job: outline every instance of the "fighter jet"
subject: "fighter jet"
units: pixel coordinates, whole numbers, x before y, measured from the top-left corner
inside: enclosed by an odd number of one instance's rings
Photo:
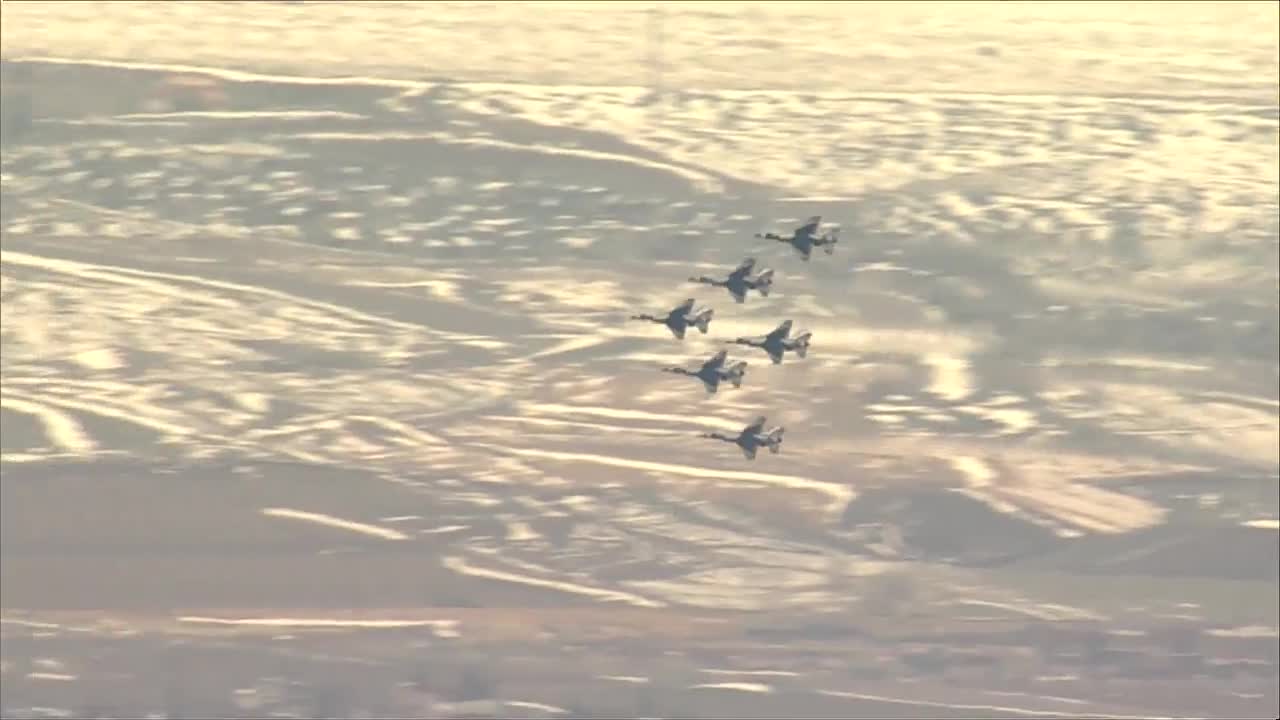
[[[745,361],[740,361],[726,368],[727,350],[722,350],[702,364],[698,370],[691,370],[681,367],[673,367],[663,368],[663,372],[679,374],[697,378],[701,380],[708,394],[715,394],[721,381],[728,381],[736,388],[740,387],[747,364]]]
[[[750,257],[743,260],[734,270],[721,280],[705,276],[688,278],[690,282],[726,288],[737,303],[743,303],[748,290],[757,290],[761,296],[768,296],[771,288],[774,271],[767,268],[751,278],[755,265],[755,259]]]
[[[767,420],[765,416],[759,416],[748,425],[736,436],[732,436],[714,432],[701,434],[700,437],[720,440],[733,443],[739,446],[747,460],[754,460],[759,447],[766,446],[773,455],[779,453],[785,430],[783,426],[777,426],[766,433],[762,431]]]
[[[737,344],[760,348],[766,351],[774,364],[781,364],[785,351],[792,351],[802,358],[806,357],[812,332],[803,332],[793,338],[789,336],[792,326],[792,320],[786,320],[771,332],[763,336],[751,338],[738,338],[732,341],[726,341],[730,344]]]
[[[714,311],[710,308],[705,308],[696,313],[692,313],[696,300],[690,297],[663,317],[646,314],[634,315],[630,319],[637,320],[645,320],[666,325],[677,339],[683,339],[687,328],[694,325],[701,333],[706,334]]]
[[[816,247],[822,247],[827,255],[832,255],[838,240],[839,227],[831,227],[825,233],[819,234],[819,230],[821,223],[821,216],[813,216],[807,220],[806,224],[794,230],[791,236],[783,236],[772,233],[756,234],[755,237],[765,239],[788,243],[798,251],[804,261],[809,261],[812,250]]]

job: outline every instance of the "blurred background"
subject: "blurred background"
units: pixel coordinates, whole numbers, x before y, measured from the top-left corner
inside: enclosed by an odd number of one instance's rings
[[[1,1],[0,407],[0,710],[4,717],[1276,717],[1280,657],[1280,12],[1275,3],[839,2],[23,2]],[[695,369],[732,339],[766,334],[785,320],[814,335],[807,357],[728,345],[746,378],[713,392],[662,367]],[[780,453],[743,454],[700,433],[736,433],[759,415],[788,429]],[[746,258],[774,273],[773,291],[744,298],[689,277],[723,278]],[[664,315],[687,298],[715,311],[709,329],[680,338],[632,314]],[[841,237],[833,252],[804,253],[756,234],[790,234],[814,215]]]

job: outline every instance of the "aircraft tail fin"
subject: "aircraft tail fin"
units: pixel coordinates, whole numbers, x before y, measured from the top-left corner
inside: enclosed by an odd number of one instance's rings
[[[778,426],[769,432],[767,439],[767,444],[769,449],[772,454],[779,454],[785,431],[785,426]]]
[[[709,324],[712,319],[714,313],[714,309],[708,308],[697,315],[694,319],[694,324],[702,334],[706,334],[709,328]]]
[[[809,347],[809,344],[812,333],[810,332],[806,332],[796,336],[795,341],[794,352],[801,358],[806,358]]]
[[[759,274],[754,280],[755,288],[761,295],[767,297],[772,287],[774,271],[771,269],[766,269]]]

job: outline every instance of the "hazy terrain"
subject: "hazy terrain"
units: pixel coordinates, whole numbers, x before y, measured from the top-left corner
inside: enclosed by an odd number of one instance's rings
[[[682,4],[663,11],[659,74],[649,5],[116,3],[3,3],[5,104],[29,90],[32,127],[6,123],[2,172],[0,582],[4,717],[120,715],[643,717],[1274,717],[1278,711],[1280,539],[1280,125],[1275,4],[856,4]],[[749,365],[743,385],[708,397],[695,380],[657,372],[666,365],[694,366],[738,335],[763,334],[786,318],[814,333],[811,354],[775,365],[758,349],[731,347]],[[788,246],[752,238],[817,214],[843,228],[839,248],[805,263]],[[783,451],[750,461],[699,432],[735,432],[760,413],[788,428]],[[689,275],[724,275],[746,256],[776,271],[774,292],[736,304],[725,290],[687,283]],[[716,310],[709,332],[679,339],[629,314],[663,313],[689,296]],[[199,103],[167,83],[177,65],[212,82]]]

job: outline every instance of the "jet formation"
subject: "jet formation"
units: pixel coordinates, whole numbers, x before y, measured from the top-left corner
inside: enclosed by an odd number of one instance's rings
[[[773,286],[774,271],[768,267],[756,272],[757,259],[748,256],[726,275],[718,277],[704,276],[689,277],[688,282],[726,289],[737,304],[744,304],[751,290],[767,299]],[[701,382],[708,396],[715,395],[725,381],[735,388],[740,388],[748,365],[746,361],[729,362],[728,349],[722,349],[694,368],[675,366],[661,368],[663,372],[695,378]],[[742,337],[722,342],[763,349],[774,365],[783,364],[785,353],[790,352],[802,359],[806,358],[812,333],[805,331],[792,335],[793,321],[787,318],[770,332],[759,337]],[[695,328],[702,334],[707,334],[715,311],[707,306],[697,310],[697,299],[688,298],[665,314],[635,314],[629,319],[647,321],[666,326],[676,339],[683,341],[689,327]],[[790,244],[807,263],[814,248],[822,248],[827,255],[832,255],[838,240],[838,226],[822,230],[822,216],[813,216],[788,236],[765,232],[754,237]],[[735,435],[703,432],[699,437],[737,444],[747,460],[754,460],[760,447],[766,447],[771,454],[779,454],[785,429],[781,425],[765,431],[766,416],[759,416]]]

